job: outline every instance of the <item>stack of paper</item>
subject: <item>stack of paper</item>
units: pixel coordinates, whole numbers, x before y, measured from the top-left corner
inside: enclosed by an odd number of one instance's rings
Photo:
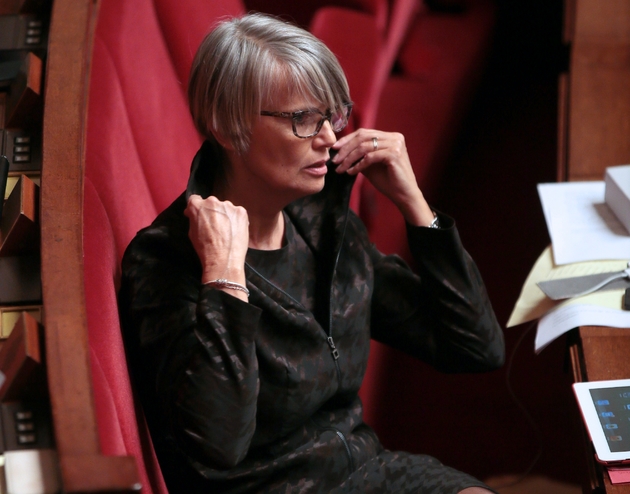
[[[554,262],[559,265],[584,261],[619,259],[630,259],[630,234],[605,202],[605,185],[603,181],[597,182],[574,182],[539,184],[538,190],[553,248]]]
[[[546,249],[535,264],[526,281],[507,325],[511,327],[532,320],[539,319],[534,349],[539,352],[553,340],[569,330],[579,326],[594,325],[617,327],[630,327],[630,311],[621,310],[624,289],[604,290],[562,301],[554,301],[548,298],[536,284],[538,281],[625,270],[630,259],[630,235],[604,202],[604,182],[580,182],[540,184],[538,189],[553,246]]]

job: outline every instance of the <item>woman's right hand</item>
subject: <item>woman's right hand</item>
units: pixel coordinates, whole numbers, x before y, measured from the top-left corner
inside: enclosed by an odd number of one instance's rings
[[[188,201],[187,207],[184,213],[190,220],[189,236],[202,264],[202,283],[222,278],[245,285],[245,260],[249,239],[249,224],[247,211],[243,207],[235,206],[229,201],[221,201],[213,196],[203,199],[198,195],[191,195]],[[228,290],[232,295],[243,294],[243,292]]]

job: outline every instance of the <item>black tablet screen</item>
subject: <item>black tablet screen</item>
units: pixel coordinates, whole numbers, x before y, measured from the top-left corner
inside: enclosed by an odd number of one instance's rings
[[[620,452],[630,450],[630,387],[614,387],[616,388],[594,389],[589,390],[611,452]]]

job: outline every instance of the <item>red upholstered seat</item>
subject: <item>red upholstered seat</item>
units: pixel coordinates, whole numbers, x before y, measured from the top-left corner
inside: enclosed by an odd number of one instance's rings
[[[346,75],[354,104],[353,113],[353,124],[355,128],[362,127],[373,127],[376,109],[374,104],[376,76],[384,47],[378,31],[376,19],[373,15],[363,12],[337,7],[324,7],[316,12],[310,27],[311,32],[324,42],[337,57]],[[347,34],[351,31],[352,35]]]
[[[96,411],[102,450],[107,455],[133,455],[137,460],[145,494],[166,492],[141,412],[137,413],[128,375],[116,304],[120,260],[127,244],[139,229],[145,226],[184,189],[191,160],[201,142],[190,119],[182,85],[172,61],[152,0],[102,0],[95,37],[91,76],[87,134],[84,209],[84,267],[87,315]]]
[[[408,30],[421,8],[419,0],[347,0],[317,10],[313,16],[309,28],[313,34],[324,41],[337,56],[348,78],[357,117],[355,126],[371,128],[375,125],[379,101],[382,90],[391,72]]]
[[[241,0],[222,0],[218,1],[198,0],[175,1],[171,0],[154,0],[155,7],[159,22],[182,88],[186,87],[189,71],[196,51],[203,38],[210,30],[213,24],[223,18],[237,16],[245,13],[245,6]]]
[[[167,493],[141,410],[136,410],[135,403],[129,379],[119,322],[116,299],[116,281],[119,276],[119,261],[113,231],[105,209],[91,180],[87,179],[84,185],[84,269],[91,364],[94,396],[101,445],[104,455],[131,455],[136,458],[144,493],[163,494]]]
[[[104,0],[101,5],[94,47],[89,108],[88,137],[88,154],[102,156],[108,166],[93,170],[88,162],[87,175],[97,174],[101,176],[93,182],[99,187],[112,187],[104,193],[103,202],[115,228],[129,228],[125,234],[116,232],[119,247],[126,245],[138,228],[133,222],[136,208],[153,204],[154,212],[163,210],[185,186],[191,159],[199,146],[200,140],[191,121],[183,89],[173,65],[151,0],[137,0],[130,2],[119,0]],[[122,201],[134,201],[134,208]]]

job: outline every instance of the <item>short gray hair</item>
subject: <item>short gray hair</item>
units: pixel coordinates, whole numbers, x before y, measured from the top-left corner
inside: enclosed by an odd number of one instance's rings
[[[331,51],[318,39],[303,29],[274,17],[262,14],[250,14],[222,21],[204,38],[193,61],[188,88],[189,107],[197,130],[207,139],[214,140],[212,132],[216,132],[231,143],[239,153],[247,152],[252,127],[261,110],[262,102],[271,102],[279,89],[286,89],[307,99],[312,99],[331,109],[340,108],[350,101],[347,80],[339,63]]]

